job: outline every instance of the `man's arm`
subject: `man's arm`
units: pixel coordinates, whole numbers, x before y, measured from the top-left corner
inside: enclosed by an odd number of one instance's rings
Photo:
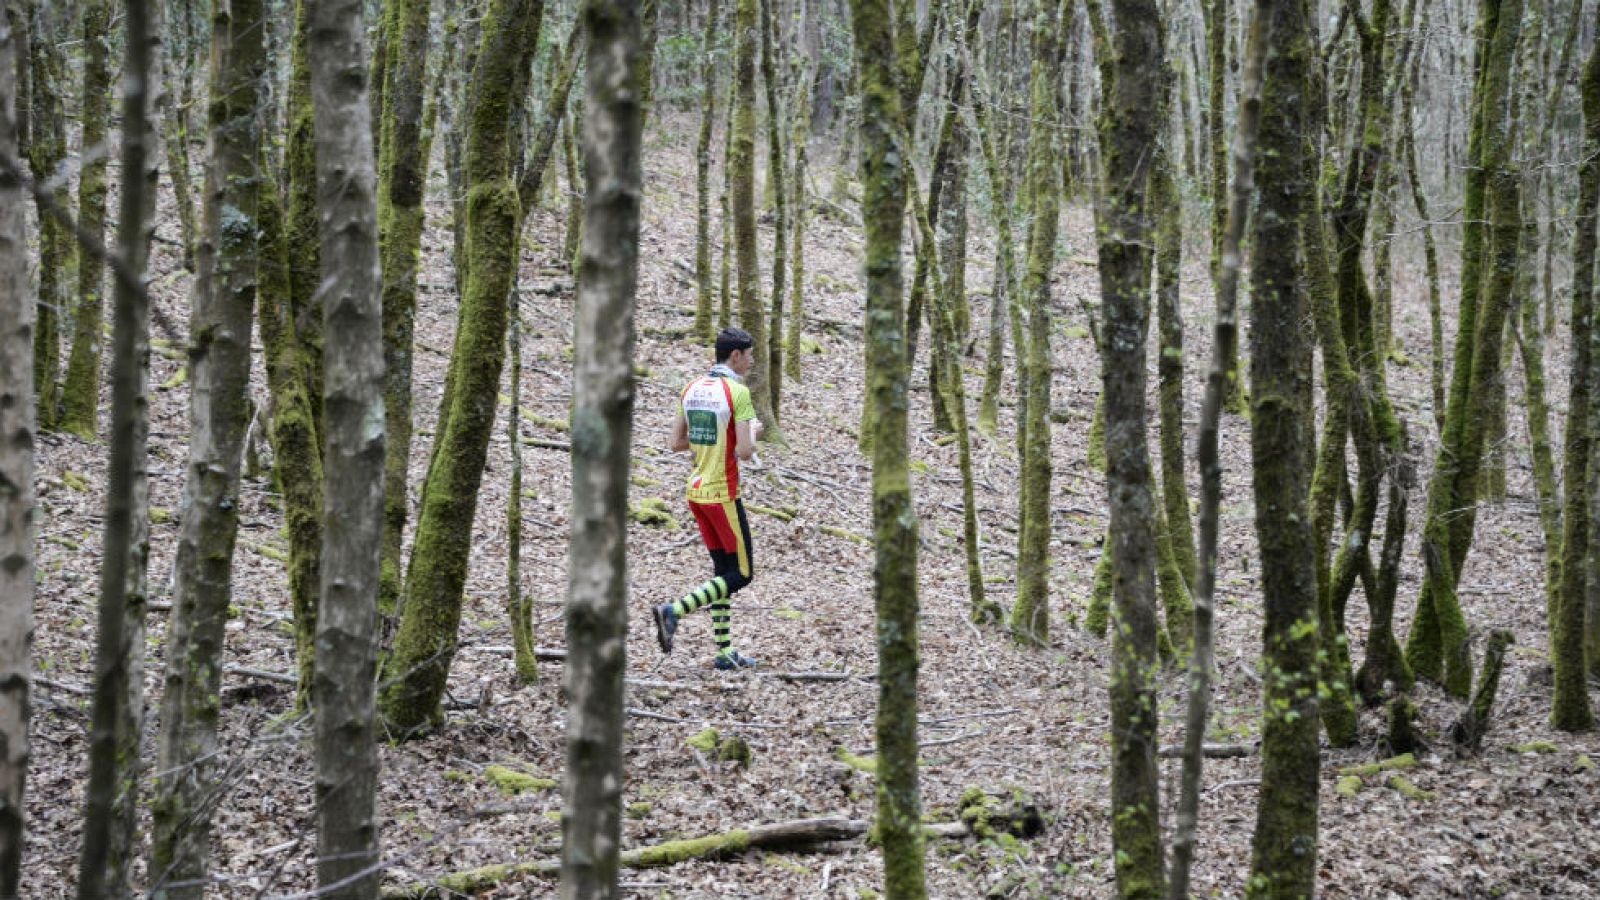
[[[742,461],[749,461],[756,453],[756,443],[762,427],[760,421],[753,419],[736,423],[735,432],[736,439],[735,452],[738,459]]]
[[[674,452],[682,452],[690,449],[686,420],[681,413],[676,417],[673,425],[669,442],[669,449]]]

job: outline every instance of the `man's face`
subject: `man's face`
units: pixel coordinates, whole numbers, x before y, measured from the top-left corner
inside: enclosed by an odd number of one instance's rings
[[[731,353],[727,362],[728,367],[741,377],[745,376],[753,366],[753,347],[748,349],[736,350]]]

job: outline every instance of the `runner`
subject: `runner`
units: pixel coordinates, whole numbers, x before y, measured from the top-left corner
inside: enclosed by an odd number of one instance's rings
[[[680,619],[699,609],[710,606],[717,652],[713,667],[723,671],[755,666],[758,662],[732,649],[730,597],[753,580],[753,563],[749,526],[739,493],[739,461],[752,458],[761,429],[743,377],[753,365],[754,341],[749,333],[739,328],[725,328],[716,337],[715,364],[707,375],[690,383],[683,392],[669,443],[673,452],[692,451],[694,463],[687,485],[687,499],[711,558],[714,576],[674,603],[652,607],[658,639],[663,652],[670,652]]]

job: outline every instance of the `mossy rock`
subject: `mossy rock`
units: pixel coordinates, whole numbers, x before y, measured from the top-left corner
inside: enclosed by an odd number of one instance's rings
[[[716,751],[716,758],[725,762],[733,762],[741,768],[748,768],[753,760],[753,753],[747,742],[741,737],[733,735],[719,741]]]
[[[630,508],[628,516],[631,521],[650,527],[659,527],[668,530],[676,530],[680,528],[679,520],[671,514],[665,501],[659,498],[644,498]]]
[[[1336,793],[1340,796],[1348,798],[1355,798],[1365,784],[1361,776],[1349,775],[1340,777],[1335,789]]]
[[[628,818],[637,820],[647,818],[653,809],[653,804],[647,801],[638,801],[627,805],[625,812]]]
[[[531,775],[495,763],[484,770],[484,778],[496,787],[502,795],[509,797],[536,791],[552,790],[560,785],[553,779]]]
[[[708,728],[686,740],[686,745],[694,749],[707,753],[714,753],[718,744],[719,736],[717,731],[713,728]]]
[[[1573,765],[1574,771],[1583,772],[1595,772],[1597,767],[1595,762],[1586,754],[1580,754],[1575,760]]]
[[[1422,802],[1431,801],[1437,799],[1437,794],[1430,791],[1423,790],[1407,779],[1399,775],[1392,775],[1387,780],[1387,785],[1410,800]]]

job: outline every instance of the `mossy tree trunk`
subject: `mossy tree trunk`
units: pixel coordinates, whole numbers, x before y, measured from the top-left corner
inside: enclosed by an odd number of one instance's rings
[[[1501,355],[1509,297],[1514,284],[1520,225],[1519,183],[1510,166],[1509,124],[1505,116],[1511,65],[1521,26],[1522,0],[1480,0],[1478,44],[1481,64],[1475,92],[1468,156],[1475,164],[1467,171],[1461,307],[1444,436],[1429,487],[1423,546],[1426,576],[1406,649],[1407,661],[1418,676],[1440,681],[1453,696],[1465,698],[1472,681],[1466,621],[1455,589],[1471,543],[1486,435],[1501,374]],[[1492,224],[1492,236],[1480,224],[1487,213]]]
[[[1436,431],[1442,435],[1446,408],[1443,345],[1443,325],[1438,251],[1428,206],[1416,159],[1416,136],[1415,95],[1423,53],[1414,53],[1412,68],[1406,80],[1402,96],[1401,132],[1399,148],[1412,201],[1420,222],[1424,251],[1425,270],[1428,283],[1428,305],[1430,325],[1430,378]]]
[[[379,823],[377,813],[378,764],[375,709],[380,548],[384,521],[386,401],[383,280],[380,272],[378,190],[368,92],[362,65],[365,55],[361,0],[317,0],[311,17],[310,56],[316,136],[317,205],[321,226],[326,388],[324,456],[328,478],[324,511],[313,702],[316,710],[316,807],[318,811],[318,882],[323,893],[342,900],[375,900],[378,890]],[[390,84],[389,102],[403,102],[394,82]]]
[[[392,653],[386,661],[381,709],[394,737],[409,738],[439,720],[440,704],[456,645],[472,528],[502,374],[508,300],[516,269],[520,211],[516,186],[511,180],[511,124],[513,111],[527,87],[529,62],[537,44],[544,9],[542,0],[493,0],[485,19],[472,82],[476,93],[470,109],[465,165],[468,196],[466,248],[470,258],[439,427],[426,480],[406,583],[406,599]]]
[[[865,258],[867,359],[875,361],[868,369],[867,403],[873,459],[874,587],[879,694],[875,730],[879,759],[877,786],[877,831],[883,850],[885,895],[892,900],[919,900],[927,895],[920,790],[918,782],[917,687],[920,662],[917,581],[917,519],[912,498],[908,463],[906,402],[910,364],[905,337],[901,237],[909,181],[909,146],[896,70],[907,62],[897,56],[889,0],[851,0],[851,12],[861,99],[860,148],[861,210],[866,229]]]
[[[1221,496],[1220,422],[1228,384],[1228,361],[1236,356],[1237,328],[1237,293],[1241,265],[1240,246],[1254,193],[1255,144],[1260,124],[1262,71],[1266,52],[1264,16],[1253,18],[1246,45],[1238,121],[1233,149],[1236,173],[1224,230],[1212,356],[1202,404],[1197,455],[1201,473],[1198,568],[1194,583],[1194,646],[1189,665],[1190,682],[1184,732],[1183,763],[1168,899],[1188,900],[1189,874],[1197,839],[1205,735],[1208,728],[1214,651],[1213,622]]]
[[[164,87],[157,97],[161,121],[168,178],[172,188],[179,220],[182,261],[184,268],[193,272],[197,228],[190,175],[189,128],[195,48],[193,23],[194,13],[192,2],[173,3],[173,16],[163,17],[169,26],[164,37],[167,52],[162,54],[161,77]],[[174,57],[178,60],[183,77],[175,78]],[[174,21],[182,19],[181,27]]]
[[[774,195],[776,215],[773,234],[772,291],[766,335],[767,359],[765,363],[772,416],[775,422],[781,417],[785,294],[787,287],[787,243],[789,235],[789,206],[784,128],[787,117],[780,101],[783,91],[780,81],[772,7],[774,0],[759,0],[761,43],[760,64],[767,114],[768,185]]]
[[[239,471],[246,423],[252,315],[257,283],[257,162],[266,67],[260,2],[236,0],[214,7],[209,115],[210,153],[194,309],[191,318],[191,437],[168,636],[153,816],[152,894],[170,898],[201,897],[206,882],[211,804],[206,801],[221,773],[218,732],[224,631],[231,594],[231,566],[238,522]]]
[[[323,318],[319,296],[321,244],[318,223],[314,119],[308,41],[310,0],[297,0],[286,101],[286,129],[284,170],[287,181],[286,226],[289,267],[289,309],[301,347],[301,357],[308,394],[313,398],[323,398]],[[311,410],[315,448],[322,452],[323,405],[314,399]]]
[[[1281,249],[1295,246],[1311,187],[1304,164],[1306,126],[1305,91],[1314,48],[1309,35],[1306,3],[1259,4],[1257,15],[1267,17],[1267,39],[1274,52],[1267,56],[1261,105],[1259,168],[1260,202],[1252,234],[1251,423],[1253,482],[1264,597],[1263,650],[1265,689],[1262,740],[1262,775],[1247,897],[1301,898],[1315,895],[1319,776],[1318,717],[1318,606],[1313,528],[1307,507],[1312,420],[1302,400],[1302,380],[1309,376],[1312,347],[1301,324],[1307,313],[1296,256]]]
[[[697,299],[693,333],[699,341],[708,344],[714,340],[712,297],[712,258],[710,229],[712,141],[716,116],[716,93],[719,68],[715,55],[720,19],[720,0],[708,0],[705,27],[701,48],[702,114],[696,154],[697,217],[696,222],[696,275]]]
[[[39,232],[38,294],[34,332],[33,373],[38,428],[47,429],[54,427],[59,399],[60,342],[63,313],[69,306],[69,277],[75,263],[75,240],[58,218],[48,212],[42,199],[36,203]],[[34,177],[49,177],[57,172],[68,153],[63,98],[66,94],[65,74],[54,31],[40,1],[28,4],[28,45],[30,102],[28,112],[29,137],[25,150]]]
[[[34,416],[34,323],[37,309],[30,291],[27,226],[21,181],[13,174],[0,172],[0,463],[0,611],[0,896],[19,897],[20,868],[24,854],[24,790],[30,759],[29,728],[35,574]],[[0,155],[12,160],[18,156],[19,85],[10,75],[0,76]],[[13,72],[29,52],[26,30],[0,12],[0,72]]]
[[[759,0],[735,0],[734,32],[735,50],[734,85],[728,166],[729,187],[735,248],[739,325],[751,334],[756,348],[770,350],[767,335],[767,309],[761,292],[756,227],[754,169],[755,164],[756,72],[759,32]],[[753,366],[747,378],[758,417],[764,426],[763,433],[769,441],[776,436],[776,418],[772,401],[772,370],[767,353],[756,352]]]
[[[1010,169],[1003,146],[1011,131],[1008,119],[994,125],[986,106],[991,92],[983,90],[984,80],[975,60],[968,58],[968,66],[973,69],[974,101],[969,105],[973,116],[973,132],[978,140],[989,185],[996,237],[996,261],[993,282],[984,378],[977,424],[980,431],[992,437],[997,429],[999,401],[1004,375],[1004,351],[1008,318],[1015,318],[1015,254],[1011,221],[1015,195]],[[1018,343],[1014,348],[1020,384],[1024,379],[1024,348]],[[1005,24],[1011,20],[1011,4],[1002,4],[1002,21],[996,25],[1001,35],[1005,33]],[[969,56],[973,51],[970,42],[962,48]],[[1019,419],[1024,411],[1019,404]]]
[[[423,116],[429,37],[430,0],[389,0],[388,46],[394,51],[386,54],[379,120],[379,219],[383,289],[383,336],[385,352],[385,413],[387,425],[383,543],[379,606],[383,616],[394,617],[401,589],[401,544],[408,511],[408,471],[412,432],[412,366],[418,261],[425,215],[423,206],[429,161],[423,156]]]
[[[1585,616],[1589,593],[1600,592],[1596,566],[1600,559],[1600,528],[1595,528],[1595,482],[1600,479],[1600,462],[1595,459],[1596,396],[1593,311],[1597,218],[1600,213],[1600,47],[1596,45],[1582,73],[1582,94],[1584,115],[1583,162],[1579,171],[1576,230],[1573,245],[1574,268],[1571,317],[1571,358],[1563,472],[1564,498],[1560,589],[1550,627],[1554,680],[1551,726],[1564,731],[1582,731],[1593,727],[1594,719],[1586,678]]]
[[[790,195],[794,206],[793,211],[791,252],[793,256],[791,269],[792,275],[791,302],[785,345],[784,370],[787,377],[798,382],[801,378],[802,339],[805,313],[805,243],[810,209],[807,186],[813,95],[813,82],[817,69],[797,63],[792,103],[795,114],[791,140],[794,156]]]
[[[1010,628],[1020,641],[1048,646],[1050,634],[1049,595],[1050,488],[1052,469],[1049,413],[1053,367],[1050,355],[1051,312],[1049,303],[1059,217],[1060,169],[1056,155],[1056,132],[1042,124],[1055,121],[1060,113],[1060,86],[1064,49],[1062,35],[1070,33],[1072,5],[1046,1],[1039,4],[1034,26],[1029,90],[1032,125],[1029,136],[1025,191],[1031,204],[1027,257],[1020,298],[1026,305],[1026,407],[1018,409],[1026,424],[1022,460],[1021,521],[1017,567],[1017,598],[1010,615]]]
[[[637,57],[642,52],[638,8],[627,0],[592,0],[584,6],[584,26],[590,34],[584,143],[587,166],[585,229],[578,283],[572,424],[572,530],[569,546],[565,687],[569,699],[560,896],[569,900],[616,897],[623,780],[623,678],[626,667],[627,591],[626,551],[629,474],[634,396],[632,367],[642,185],[641,161],[642,95]]]
[[[145,619],[148,545],[147,439],[148,301],[142,285],[123,276],[115,280],[112,347],[113,415],[98,618],[93,719],[90,735],[90,782],[85,792],[85,830],[80,856],[79,897],[128,896],[139,851],[138,817],[144,720]],[[153,113],[158,86],[159,10],[153,3],[136,1],[126,4],[126,58],[122,97],[122,179],[116,251],[128,269],[142,279],[148,267],[149,245],[156,195],[159,150]]]
[[[1154,233],[1148,195],[1150,171],[1156,152],[1158,119],[1149,112],[1161,108],[1162,22],[1154,0],[1113,0],[1114,27],[1101,65],[1112,77],[1102,85],[1101,143],[1104,155],[1098,250],[1101,293],[1105,303],[1102,348],[1110,538],[1114,584],[1113,639],[1111,668],[1112,762],[1111,805],[1118,895],[1125,898],[1162,897],[1166,887],[1161,834],[1156,753],[1158,714],[1156,691],[1157,672],[1156,539],[1157,502],[1153,490],[1147,434],[1147,343],[1150,316],[1149,287]]]
[[[1230,22],[1230,0],[1203,0],[1202,9],[1204,17],[1208,66],[1208,103],[1207,118],[1208,148],[1211,165],[1209,191],[1211,205],[1210,226],[1211,247],[1210,270],[1213,283],[1220,290],[1221,254],[1226,222],[1228,198],[1228,156],[1226,118],[1227,53]],[[1237,353],[1227,363],[1227,409],[1238,414],[1245,411],[1244,387],[1242,383]]]
[[[112,11],[111,0],[88,0],[81,6],[84,55],[80,117],[82,164],[79,173],[77,228],[98,240],[103,239],[106,222],[109,153],[107,147],[110,119]],[[62,392],[59,428],[89,441],[97,437],[105,268],[102,258],[92,253],[79,254],[73,337]]]

